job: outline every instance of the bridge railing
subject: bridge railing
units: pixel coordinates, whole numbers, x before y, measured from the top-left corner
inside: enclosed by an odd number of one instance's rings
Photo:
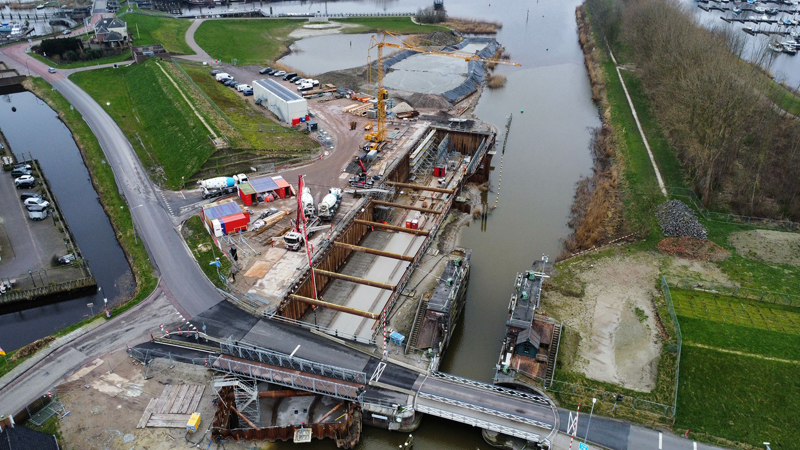
[[[221,353],[233,356],[289,369],[354,383],[365,384],[367,380],[365,373],[331,365],[316,362],[267,349],[245,345],[240,345],[230,340],[220,344]]]
[[[493,422],[480,419],[429,406],[417,404],[415,408],[418,412],[458,422],[488,430],[524,439],[533,442],[542,442],[547,440],[537,433],[532,432],[510,427]]]
[[[553,424],[551,424],[537,420],[487,407],[473,403],[438,395],[423,392],[419,392],[418,398],[430,400],[452,406],[462,409],[497,417],[508,420],[549,430],[553,429]]]
[[[434,378],[442,379],[450,382],[460,384],[474,388],[480,389],[531,401],[549,407],[553,405],[552,401],[547,397],[527,392],[520,391],[482,382],[445,373],[434,371],[429,375]]]
[[[295,389],[312,392],[345,400],[362,402],[363,390],[357,386],[347,385],[335,381],[317,378],[298,373],[292,370],[283,370],[261,366],[242,361],[228,359],[224,357],[219,357],[214,360],[210,367],[218,371],[276,384]]]

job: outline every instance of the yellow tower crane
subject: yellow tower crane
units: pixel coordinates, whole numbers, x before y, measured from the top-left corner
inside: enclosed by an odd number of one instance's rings
[[[386,112],[385,101],[389,96],[383,85],[383,51],[384,47],[393,48],[400,50],[408,50],[420,53],[450,57],[462,59],[468,62],[473,61],[508,65],[520,67],[519,63],[499,59],[483,58],[477,55],[458,51],[448,52],[428,49],[406,43],[403,39],[393,33],[384,31],[380,41],[374,34],[371,39],[371,45],[368,50],[368,70],[371,70],[370,61],[370,53],[373,48],[377,48],[377,118],[375,131],[365,134],[365,140],[370,141],[370,149],[377,149],[380,143],[386,139]],[[390,42],[386,41],[387,36],[394,38],[401,43]]]

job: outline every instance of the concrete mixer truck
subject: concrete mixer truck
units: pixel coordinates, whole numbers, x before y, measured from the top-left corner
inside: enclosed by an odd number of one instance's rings
[[[331,188],[326,196],[322,199],[317,208],[319,218],[324,221],[330,221],[332,220],[340,205],[342,197],[342,190],[338,188]]]
[[[202,192],[203,199],[213,198],[236,193],[238,184],[249,181],[247,175],[243,174],[239,174],[231,177],[217,177],[200,181],[197,183],[201,186]]]

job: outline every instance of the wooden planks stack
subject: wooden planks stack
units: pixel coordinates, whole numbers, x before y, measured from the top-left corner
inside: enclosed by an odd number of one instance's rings
[[[154,427],[185,428],[192,413],[196,412],[203,394],[205,387],[201,385],[185,384],[183,385],[166,385],[158,398],[151,398],[136,428]]]

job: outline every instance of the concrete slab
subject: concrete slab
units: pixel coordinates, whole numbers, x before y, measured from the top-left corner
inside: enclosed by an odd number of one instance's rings
[[[467,68],[467,62],[456,58],[435,55],[417,54],[399,62],[391,67],[392,71],[386,74],[384,78],[384,84],[387,88],[429,94],[440,94],[455,88],[463,83],[466,78]]]

